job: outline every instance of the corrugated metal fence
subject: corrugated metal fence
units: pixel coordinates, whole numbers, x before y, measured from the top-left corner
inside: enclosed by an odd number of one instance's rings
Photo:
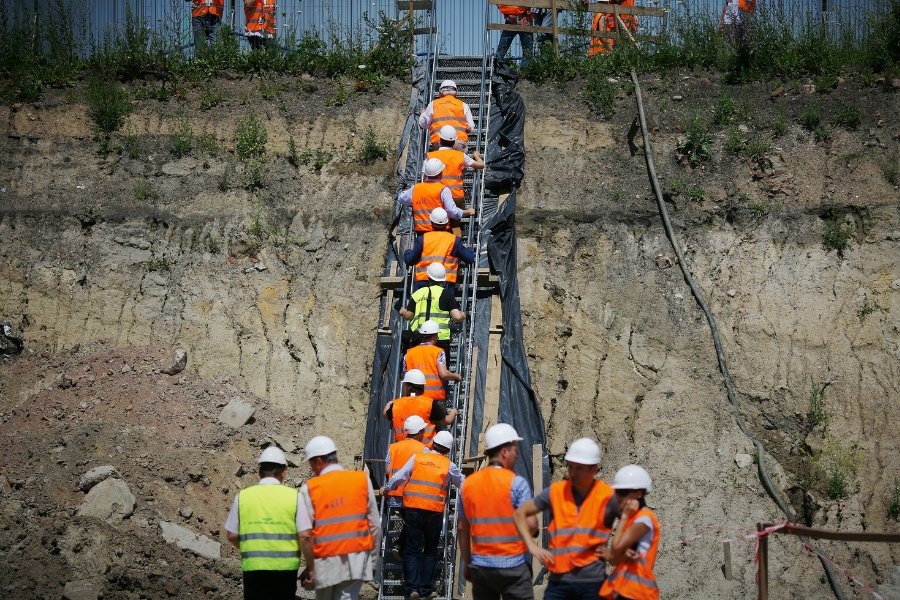
[[[0,0],[9,22],[14,24],[26,19],[36,19],[39,25],[57,18],[63,5],[76,39],[85,52],[108,38],[109,34],[124,27],[128,8],[154,33],[185,48],[191,45],[190,20],[190,1],[176,0]],[[401,15],[394,0],[277,0],[278,37],[283,40],[308,32],[316,34],[329,44],[335,39],[358,41],[366,45],[374,39],[374,33],[366,23],[366,18],[377,21],[380,11],[392,19]],[[827,23],[833,32],[847,27],[859,37],[863,34],[880,0],[759,0],[760,11],[773,11],[799,26],[808,20]],[[485,0],[436,0],[438,20],[441,51],[453,55],[476,55],[481,53],[485,26]],[[724,0],[637,0],[637,5],[669,9],[666,19],[669,26],[684,18],[718,19]],[[239,33],[244,30],[244,13],[242,0],[226,0],[225,20]],[[664,24],[661,18],[640,19],[642,33],[657,33]],[[492,6],[489,18],[494,22],[501,22],[499,11]],[[490,34],[491,48],[496,45],[500,33],[493,30]],[[520,51],[514,46],[513,55]]]

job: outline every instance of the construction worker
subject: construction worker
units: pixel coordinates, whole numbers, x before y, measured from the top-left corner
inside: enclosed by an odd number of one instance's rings
[[[616,566],[600,589],[600,597],[609,600],[658,600],[660,595],[653,569],[657,556],[660,537],[660,524],[654,512],[647,507],[645,497],[652,489],[652,481],[647,471],[637,465],[628,465],[616,471],[612,486],[622,512],[620,521],[609,548],[608,561]]]
[[[413,455],[426,447],[423,441],[427,425],[427,421],[418,415],[413,415],[406,418],[403,425],[403,429],[406,434],[405,439],[392,443],[389,447],[386,459],[386,477],[388,482],[394,474],[400,470]],[[402,505],[403,485],[387,492],[389,509],[399,511]],[[404,529],[402,525],[390,551],[397,559],[401,560],[401,551]],[[383,487],[382,495],[386,494]]]
[[[588,437],[573,441],[565,456],[568,480],[556,482],[516,510],[514,517],[519,534],[531,553],[543,563],[550,573],[548,586],[544,595],[545,600],[595,600],[606,577],[606,565],[599,550],[608,541],[619,510],[614,498],[613,489],[603,481],[595,479],[600,467],[601,451],[597,443]],[[527,518],[549,509],[553,513],[549,528],[549,551],[539,547],[528,531]]]
[[[338,462],[337,449],[333,441],[325,436],[315,436],[304,446],[307,461],[314,475],[300,489],[301,500],[297,517],[301,529],[300,534],[301,546],[306,567],[301,575],[301,580],[305,588],[315,587],[317,600],[356,600],[364,581],[372,581],[375,563],[380,545],[381,527],[380,516],[370,479],[363,471],[344,470]]]
[[[402,486],[403,519],[405,524],[403,558],[405,595],[407,599],[414,600],[418,598],[432,600],[438,596],[434,588],[434,575],[439,556],[440,539],[443,523],[443,515],[450,485],[460,486],[464,478],[460,470],[448,457],[453,445],[453,436],[447,431],[441,431],[434,437],[432,449],[426,448],[410,457],[403,467],[397,471],[383,488],[388,494]]]
[[[458,220],[475,214],[474,208],[460,209],[454,201],[451,190],[440,181],[445,165],[439,158],[429,158],[424,163],[423,170],[426,180],[399,192],[398,198],[402,206],[412,206],[416,234],[422,234],[432,230],[430,215],[433,209],[442,206],[451,218]]]
[[[414,291],[428,284],[429,278],[427,272],[427,267],[434,262],[440,262],[445,268],[445,281],[447,287],[456,285],[457,279],[459,260],[470,265],[474,262],[476,257],[474,251],[465,245],[460,237],[449,231],[449,219],[446,211],[439,207],[432,210],[430,217],[433,230],[416,237],[413,247],[405,251],[403,255],[404,262],[409,266],[414,266]]]
[[[465,314],[460,310],[455,295],[455,286],[445,287],[446,275],[446,269],[442,263],[432,262],[426,269],[426,273],[430,281],[428,287],[421,287],[411,294],[406,306],[400,308],[398,312],[402,317],[410,322],[410,328],[417,332],[425,321],[431,320],[439,324],[438,344],[448,349],[451,336],[450,327],[450,321],[461,322],[465,319]]]
[[[439,424],[446,425],[452,424],[458,414],[457,409],[453,408],[448,411],[444,402],[430,398],[424,395],[424,390],[426,381],[425,376],[420,370],[410,369],[405,375],[402,381],[403,387],[403,396],[388,402],[385,407],[383,413],[385,417],[392,422],[395,442],[407,438],[404,426],[406,419],[413,415],[417,415],[427,422],[425,432],[421,441],[425,444],[429,444],[434,435],[435,426]]]
[[[518,455],[518,442],[522,440],[513,427],[504,423],[498,423],[485,431],[484,442],[489,465],[467,477],[461,487],[461,501],[458,505],[458,542],[463,562],[463,575],[473,585],[473,600],[521,600],[533,600],[532,576],[527,547],[518,534],[514,519],[515,510],[530,500],[532,495],[528,482],[513,471]],[[525,518],[531,535],[537,535],[537,521],[533,515]]]
[[[438,337],[442,327],[434,320],[426,320],[419,329],[421,342],[407,351],[405,357],[405,366],[406,370],[415,369],[421,370],[425,377],[424,395],[437,400],[446,400],[445,382],[462,380],[462,376],[447,369],[447,350],[438,344]]]
[[[468,134],[474,130],[474,121],[470,107],[456,97],[458,88],[456,83],[451,80],[444,80],[441,84],[439,89],[440,97],[430,102],[424,111],[420,114],[418,122],[421,128],[429,130],[430,143],[436,146],[439,142],[439,129],[445,125],[451,125],[456,129],[458,136],[457,144],[464,147],[468,139]]]
[[[245,600],[256,599],[293,599],[296,593],[301,544],[300,533],[303,523],[300,519],[300,503],[298,491],[294,488],[283,485],[286,476],[287,462],[285,455],[278,447],[270,446],[263,450],[258,460],[259,483],[240,491],[235,498],[225,524],[227,540],[240,550]]]
[[[252,49],[255,50],[271,43],[276,38],[276,0],[244,0],[245,24],[245,36]]]
[[[594,14],[592,25],[593,32],[604,32],[608,34],[613,34],[619,30],[619,25],[616,19],[616,15],[611,13],[598,13]],[[612,52],[615,44],[615,39],[611,38],[602,38],[592,37],[590,44],[589,55],[592,56],[599,54]],[[637,19],[634,15],[628,14],[620,14],[619,17],[628,31],[637,32]],[[609,4],[614,4],[625,7],[634,7],[634,0],[609,0]],[[628,34],[622,33],[622,37]]]
[[[195,52],[201,53],[214,46],[217,40],[217,33],[224,13],[224,0],[186,0],[192,4],[191,13],[191,21],[194,40]]]
[[[522,66],[525,66],[533,55],[534,41],[534,34],[530,32],[523,32],[502,30],[495,55],[496,60],[504,59],[514,39],[518,36],[523,52]],[[534,14],[530,9],[523,7],[499,4],[498,8],[504,18],[505,24],[530,26],[534,24]]]
[[[444,125],[439,130],[439,148],[428,153],[426,158],[439,158],[445,166],[442,175],[441,182],[451,190],[452,197],[459,208],[464,208],[464,199],[463,172],[467,169],[474,169],[479,170],[485,168],[485,164],[477,150],[471,156],[464,152],[455,148],[458,138],[457,130],[452,125]]]

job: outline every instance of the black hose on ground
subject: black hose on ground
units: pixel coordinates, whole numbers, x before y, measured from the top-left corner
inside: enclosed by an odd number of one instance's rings
[[[683,253],[679,245],[667,211],[656,173],[643,105],[641,91],[636,72],[632,69],[631,77],[635,87],[636,100],[644,147],[644,153],[650,182],[653,189],[665,232],[676,254],[683,276],[698,304],[706,316],[715,348],[719,367],[725,381],[728,399],[732,406],[735,419],[738,426],[754,445],[758,456],[758,475],[763,488],[789,521],[794,521],[797,517],[776,491],[769,478],[764,463],[765,447],[748,428],[739,408],[732,380],[727,365],[715,318],[708,306],[704,296],[689,270]],[[846,600],[830,566],[821,555],[817,553],[833,593],[838,600]],[[801,541],[807,541],[801,537]]]

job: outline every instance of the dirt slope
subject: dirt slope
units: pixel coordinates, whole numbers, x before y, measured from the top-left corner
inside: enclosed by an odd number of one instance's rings
[[[0,184],[0,315],[24,331],[28,355],[0,363],[3,475],[0,588],[17,597],[58,597],[66,583],[85,581],[108,598],[179,597],[199,588],[209,597],[239,598],[239,565],[220,528],[233,492],[252,481],[252,458],[272,433],[301,444],[316,432],[333,435],[350,463],[361,452],[375,324],[377,285],[394,182],[388,161],[365,167],[355,159],[367,125],[385,142],[400,135],[408,91],[398,82],[380,96],[357,96],[337,107],[331,82],[214,80],[225,101],[208,112],[197,108],[205,90],[192,88],[167,103],[139,101],[114,143],[123,153],[98,156],[86,108],[62,94],[37,106],[1,107]],[[844,81],[827,94],[811,93],[803,81],[722,89],[713,77],[689,74],[643,80],[658,168],[687,257],[717,317],[744,415],[769,448],[768,464],[797,511],[812,523],[843,529],[898,530],[887,514],[892,485],[900,475],[896,437],[900,383],[900,202],[881,165],[896,158],[899,114],[895,90]],[[734,543],[735,581],[722,578],[719,538],[740,535],[759,521],[780,519],[742,456],[753,451],[733,422],[705,323],[680,275],[650,196],[641,156],[629,156],[625,135],[635,111],[625,82],[617,82],[616,114],[606,122],[586,112],[576,83],[563,90],[521,84],[526,105],[528,162],[518,217],[520,281],[531,369],[558,468],[567,442],[584,434],[599,438],[606,454],[602,476],[633,460],[648,467],[658,487],[651,500],[665,526],[658,573],[667,598],[743,598],[753,594],[752,543]],[[88,468],[112,464],[135,497],[134,513],[119,523],[75,514],[84,497],[77,480]],[[774,541],[770,575],[776,597],[827,598],[815,559],[793,540]],[[731,122],[713,129],[712,159],[693,168],[675,162],[675,148],[691,115],[711,116],[722,92],[734,97],[741,109]],[[263,189],[245,190],[246,170],[234,154],[234,131],[251,106],[260,112],[270,134]],[[898,559],[896,548],[823,543],[826,552],[870,584],[887,582]],[[223,560],[201,558],[162,541],[159,521],[174,522],[222,542]],[[839,446],[855,459],[846,500],[832,501],[813,472]],[[825,124],[846,104],[859,111],[859,129],[834,128],[831,139],[820,141],[797,124],[811,103],[819,104]],[[234,431],[216,420],[223,404],[235,396],[256,405],[255,421]],[[759,161],[725,149],[732,128],[747,141],[773,140]],[[170,134],[187,121],[196,139],[191,157],[174,158]],[[188,350],[188,368],[176,377],[158,373],[176,346]],[[829,421],[815,425],[807,418],[812,390],[825,384],[823,410]],[[823,233],[837,226],[850,235],[842,255],[823,246]],[[290,138],[310,159],[296,168],[287,159]],[[773,132],[779,113],[788,121],[784,134]],[[315,170],[316,150],[326,164]]]

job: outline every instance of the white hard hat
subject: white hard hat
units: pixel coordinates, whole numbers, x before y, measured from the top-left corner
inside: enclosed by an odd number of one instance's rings
[[[565,460],[578,464],[589,465],[599,465],[601,461],[601,450],[598,444],[593,440],[589,438],[582,438],[572,442],[565,455]]]
[[[305,454],[307,460],[317,457],[326,456],[337,451],[337,448],[332,439],[326,436],[315,436],[305,445]]]
[[[439,133],[440,139],[448,141],[456,141],[458,137],[456,129],[451,125],[445,125],[440,128]]]
[[[652,491],[652,480],[646,470],[637,465],[626,465],[618,470],[613,478],[612,489],[636,490],[641,489],[647,492]]]
[[[282,450],[276,446],[270,445],[263,450],[259,457],[258,462],[259,464],[266,463],[272,463],[287,466],[287,461],[286,456]]]
[[[432,320],[427,320],[419,327],[419,333],[422,335],[431,335],[439,333],[440,327],[438,323]]]
[[[455,81],[447,79],[443,81],[440,86],[440,90],[443,92],[444,90],[451,89],[455,91],[457,90],[457,85]]]
[[[449,450],[452,448],[453,440],[452,434],[448,431],[440,431],[435,435],[433,439],[433,443]]]
[[[430,219],[433,224],[440,225],[444,225],[448,223],[449,219],[448,215],[445,209],[441,207],[437,207],[432,210],[430,215]]]
[[[438,262],[432,262],[427,266],[426,271],[427,274],[430,279],[436,281],[441,282],[446,280],[446,269],[442,263]]]
[[[425,385],[426,381],[424,373],[418,369],[410,369],[405,375],[401,383],[409,383],[415,385]]]
[[[427,425],[424,419],[418,415],[411,415],[404,420],[403,430],[409,435],[415,435],[427,427]]]
[[[424,173],[426,177],[435,177],[441,174],[445,167],[444,163],[440,159],[436,158],[428,158],[424,163]]]
[[[503,423],[499,423],[489,428],[485,433],[484,441],[485,443],[485,450],[491,450],[510,442],[523,440],[511,425]]]

